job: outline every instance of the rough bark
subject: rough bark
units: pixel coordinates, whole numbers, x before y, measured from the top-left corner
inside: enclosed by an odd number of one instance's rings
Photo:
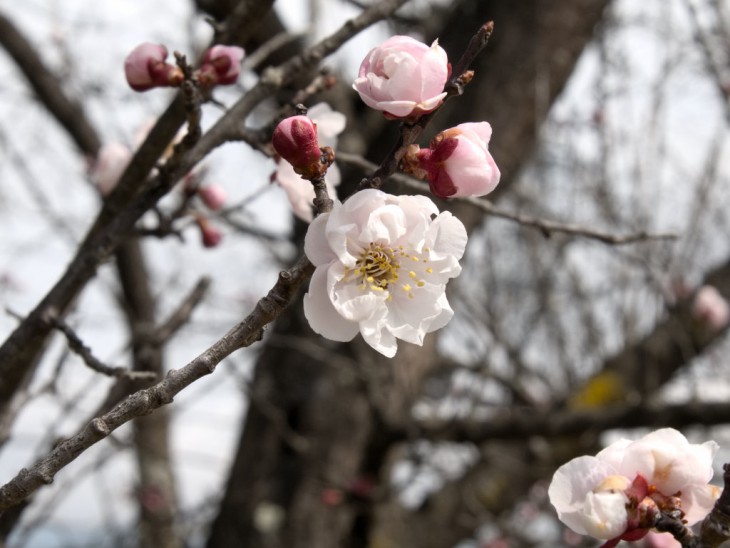
[[[438,361],[434,336],[429,337],[423,349],[402,344],[394,361],[373,354],[358,341],[348,346],[327,346],[308,340],[312,333],[295,310],[280,320],[258,363],[252,390],[254,404],[247,417],[219,515],[213,526],[208,546],[315,546],[323,548],[343,546],[365,546],[387,540],[395,546],[447,546],[473,527],[440,518],[408,537],[410,529],[391,522],[374,525],[373,496],[387,484],[389,452],[395,441],[380,424],[405,415],[421,384]],[[461,2],[436,32],[450,55],[457,56],[473,33],[486,20],[495,20],[494,44],[476,64],[477,75],[464,97],[451,101],[434,122],[441,128],[468,120],[490,120],[494,129],[494,154],[503,170],[505,189],[530,155],[535,143],[537,128],[569,76],[580,52],[587,44],[607,2],[578,0],[559,4],[541,1],[521,2]],[[380,130],[381,123],[367,119],[355,129],[362,135],[343,138],[342,143],[377,142],[367,156],[375,161],[383,157],[391,143],[392,128],[384,129],[382,135],[361,133],[367,129]],[[256,409],[255,400],[264,400],[286,418],[286,427],[305,442],[303,452],[295,452],[271,424],[271,417]],[[286,516],[279,527],[264,532],[256,526],[255,515],[263,502],[275,504]],[[482,218],[468,211],[465,222],[472,229]],[[302,353],[309,345],[316,350],[311,354]],[[377,492],[368,487],[373,480],[379,487]],[[542,106],[536,97],[541,92]]]

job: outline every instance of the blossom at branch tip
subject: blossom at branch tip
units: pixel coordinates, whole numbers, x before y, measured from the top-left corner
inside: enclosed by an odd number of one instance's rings
[[[125,73],[128,84],[136,91],[146,91],[156,87],[179,86],[183,80],[182,70],[177,66],[166,62],[168,51],[164,45],[146,42],[139,45],[126,57],[124,65]]]
[[[392,118],[416,118],[433,110],[441,104],[446,96],[444,87],[450,73],[450,67],[446,53],[435,40],[430,47],[412,38],[405,36],[393,36],[367,54],[360,67],[358,76],[354,82],[353,87],[368,106],[381,111]]]
[[[292,165],[296,173],[308,179],[321,174],[321,150],[318,142],[317,125],[309,118],[302,115],[295,115],[282,120],[275,129],[272,138],[272,144],[277,154]]]
[[[692,313],[695,318],[705,323],[714,331],[718,331],[726,327],[730,321],[730,306],[726,300],[714,286],[705,285],[698,290],[694,298],[692,306]]]
[[[215,184],[202,185],[197,189],[197,193],[200,198],[206,207],[212,211],[217,211],[221,209],[227,200],[227,194],[225,190],[222,186]]]
[[[233,84],[237,81],[240,74],[241,64],[245,54],[243,48],[236,46],[217,45],[208,49],[203,58],[201,66],[198,71],[198,81],[202,86],[225,85]]]
[[[331,212],[320,215],[311,223],[305,238],[305,253],[316,268],[304,299],[304,312],[313,330],[326,338],[337,341],[350,341],[359,332],[367,344],[385,356],[393,357],[397,349],[396,338],[421,346],[426,334],[445,326],[454,314],[445,295],[446,282],[460,274],[459,260],[463,255],[467,240],[466,230],[463,224],[449,212],[439,212],[435,204],[426,196],[394,196],[375,189],[367,189],[357,193],[344,203],[336,202]]]
[[[560,520],[577,533],[608,540],[603,546],[615,546],[620,539],[635,540],[643,537],[653,526],[661,513],[681,515],[688,525],[698,522],[710,511],[719,493],[719,488],[708,484],[713,476],[712,460],[719,446],[713,441],[693,445],[677,430],[666,428],[651,433],[636,441],[622,439],[610,445],[595,456],[583,456],[572,460],[560,467],[554,475],[548,491],[550,501],[557,511]]]
[[[132,158],[132,153],[128,147],[118,142],[111,142],[102,146],[93,162],[89,171],[89,175],[91,180],[100,192],[102,196],[108,195],[116,186],[119,180]]]
[[[290,162],[279,159],[277,163],[277,168],[272,177],[272,181],[277,183],[286,193],[294,214],[299,218],[308,223],[313,220],[313,202],[315,195],[313,186],[296,173]],[[318,139],[320,145],[336,148],[338,135],[344,130],[346,123],[346,118],[342,113],[335,111],[326,103],[319,103],[308,109],[307,116],[316,126]],[[325,181],[330,198],[336,199],[337,195],[335,187],[339,186],[341,178],[339,169],[334,162],[328,169],[325,175]]]
[[[420,178],[427,179],[432,193],[440,198],[449,198],[467,196],[483,196],[493,191],[499,182],[501,174],[488,148],[492,132],[491,125],[485,121],[478,123],[465,123],[439,133],[432,141],[428,149],[419,149],[416,144],[409,147],[404,162],[404,168]]]

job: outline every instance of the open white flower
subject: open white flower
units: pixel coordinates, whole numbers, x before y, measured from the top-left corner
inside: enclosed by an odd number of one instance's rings
[[[357,193],[345,203],[336,202],[332,211],[316,218],[309,227],[305,241],[305,252],[316,268],[304,299],[304,312],[313,330],[331,340],[350,341],[359,331],[367,343],[379,352],[389,357],[394,356],[397,349],[396,338],[421,345],[425,335],[446,325],[453,315],[445,295],[445,286],[448,280],[459,275],[461,268],[458,261],[463,255],[467,239],[465,226],[449,212],[439,212],[435,204],[426,196],[393,196],[377,190],[369,189]]]
[[[701,520],[711,509],[719,493],[719,488],[708,484],[713,476],[712,460],[718,448],[714,441],[693,445],[679,432],[669,427],[651,433],[636,441],[622,439],[612,444],[596,455],[578,457],[563,465],[556,471],[548,491],[551,502],[556,509],[560,520],[577,533],[590,535],[602,539],[615,539],[642,529],[646,531],[652,526],[642,523],[637,507],[645,503],[652,505],[660,511],[681,510],[687,523],[691,525]]]

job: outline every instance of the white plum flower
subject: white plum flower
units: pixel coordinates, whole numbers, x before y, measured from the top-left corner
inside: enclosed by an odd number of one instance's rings
[[[397,349],[396,338],[421,346],[425,335],[446,325],[453,315],[445,294],[446,282],[460,274],[459,260],[463,255],[467,240],[466,230],[463,224],[449,212],[439,212],[435,204],[426,196],[393,196],[378,190],[368,189],[357,193],[344,203],[336,202],[331,212],[320,215],[310,225],[305,240],[305,253],[316,268],[304,299],[304,312],[313,330],[332,341],[350,341],[360,332],[365,341],[377,351],[389,357],[394,356]]]
[[[574,459],[560,467],[554,475],[548,491],[551,502],[556,509],[560,520],[575,532],[601,539],[637,539],[647,533],[653,525],[650,518],[661,512],[681,511],[684,520],[691,525],[703,519],[711,509],[719,493],[719,488],[708,484],[713,476],[712,460],[718,448],[714,440],[701,444],[692,444],[677,430],[666,428],[651,433],[636,441],[622,439],[610,445],[595,456],[584,456]]]

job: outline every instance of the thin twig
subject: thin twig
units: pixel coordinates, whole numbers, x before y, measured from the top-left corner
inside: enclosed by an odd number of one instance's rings
[[[188,296],[182,301],[178,307],[162,325],[155,332],[153,338],[156,343],[161,346],[167,342],[180,328],[188,322],[194,310],[206,295],[211,283],[210,277],[204,276],[198,282]]]
[[[67,340],[70,349],[78,355],[89,368],[97,372],[108,376],[120,378],[127,378],[131,380],[154,380],[158,377],[154,372],[144,371],[134,371],[124,367],[113,367],[107,365],[93,355],[90,348],[84,344],[80,337],[73,330],[73,329],[60,318],[50,318],[53,327],[63,333]]]
[[[491,202],[483,198],[463,197],[453,199],[472,205],[491,215],[513,221],[522,225],[538,229],[548,236],[553,233],[563,233],[588,238],[615,245],[622,245],[649,240],[670,240],[677,239],[679,235],[672,233],[653,233],[643,232],[621,235],[606,233],[584,226],[547,220],[507,211],[497,207]],[[378,166],[358,155],[342,152],[337,152],[337,159],[343,162],[355,165],[365,170],[375,170]],[[397,182],[422,193],[428,192],[428,186],[424,183],[407,175],[399,174],[390,175]]]
[[[105,438],[122,425],[137,417],[148,414],[160,407],[170,403],[179,392],[200,378],[212,373],[221,361],[236,350],[249,346],[262,338],[264,327],[280,315],[293,299],[299,288],[312,273],[315,267],[303,256],[293,267],[280,273],[278,280],[268,294],[258,302],[252,313],[208,349],[182,368],[170,371],[161,381],[149,388],[137,391],[103,415],[93,419],[75,435],[59,443],[52,452],[38,461],[29,469],[23,469],[11,480],[0,488],[0,513],[18,504],[43,485],[52,483],[56,473],[97,442]]]

